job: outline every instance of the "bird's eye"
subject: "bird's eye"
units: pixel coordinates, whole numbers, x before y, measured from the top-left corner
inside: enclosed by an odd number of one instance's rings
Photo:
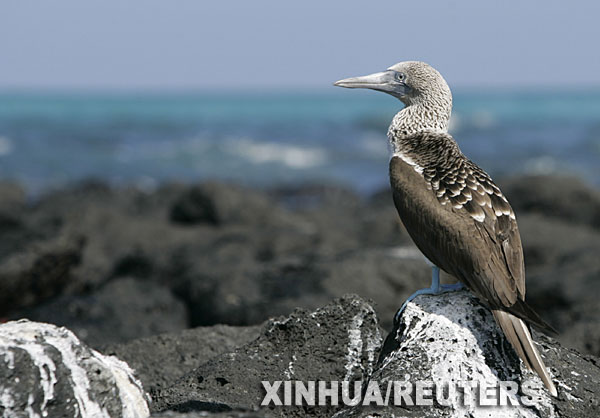
[[[404,81],[405,77],[403,73],[397,72],[395,74],[395,79],[398,81]]]

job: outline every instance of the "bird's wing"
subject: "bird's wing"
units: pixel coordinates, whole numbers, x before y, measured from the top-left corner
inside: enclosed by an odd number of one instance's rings
[[[390,163],[390,177],[394,201],[402,221],[417,247],[436,265],[465,283],[478,297],[492,309],[507,311],[545,331],[556,332],[524,302],[525,292],[525,276],[522,246],[514,212],[500,190],[486,173],[462,154],[450,135],[436,133],[422,133],[409,138],[405,136]]]
[[[525,291],[525,275],[522,245],[514,212],[499,188],[492,180],[489,175],[474,163],[464,157],[456,160],[453,164],[441,165],[423,171],[424,178],[430,185],[439,203],[465,222],[473,224],[482,242],[490,251],[488,262],[482,268],[479,274],[489,273],[491,277],[482,276],[483,280],[493,281],[488,286],[496,292],[503,305],[512,306],[518,298],[524,301]]]
[[[516,222],[510,208],[497,187],[483,171],[463,157],[461,164],[425,164],[418,170],[397,156],[390,161],[390,174],[395,204],[407,230],[421,251],[434,263],[463,282],[493,308],[500,309],[508,308],[524,298],[525,284],[522,249]]]

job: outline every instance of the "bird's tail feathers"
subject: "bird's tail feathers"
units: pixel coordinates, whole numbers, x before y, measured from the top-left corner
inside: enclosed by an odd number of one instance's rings
[[[559,333],[550,325],[546,322],[523,300],[517,299],[516,303],[507,309],[511,313],[525,321],[529,324],[533,326],[537,329],[547,334],[556,335]]]
[[[504,332],[504,334],[526,366],[537,373],[550,393],[555,397],[557,396],[557,390],[536,347],[533,342],[528,326],[518,317],[510,313],[500,310],[491,310],[498,324]]]

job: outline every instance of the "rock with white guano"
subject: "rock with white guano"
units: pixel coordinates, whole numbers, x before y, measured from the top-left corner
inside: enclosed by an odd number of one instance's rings
[[[432,296],[419,296],[409,303],[393,331],[388,335],[381,352],[377,366],[370,379],[379,383],[384,399],[388,382],[412,382],[411,401],[416,404],[416,382],[421,381],[427,386],[432,382],[433,390],[423,397],[431,400],[432,405],[408,405],[402,400],[403,406],[394,406],[393,387],[386,406],[361,405],[341,410],[335,417],[403,416],[408,417],[541,417],[598,417],[600,407],[595,393],[600,385],[600,369],[597,357],[578,354],[575,350],[565,348],[550,338],[534,333],[534,340],[559,392],[557,398],[551,397],[538,376],[524,366],[496,324],[489,310],[483,306],[467,290]],[[500,390],[491,389],[486,394],[488,406],[481,401],[479,388],[497,388],[504,386],[504,382],[514,382],[519,386],[515,394],[505,391],[506,397],[500,395]],[[471,399],[466,401],[461,386],[465,382],[477,382]],[[454,396],[448,396],[448,385],[456,384]],[[439,399],[435,384],[444,387]],[[497,406],[501,398],[507,406]]]
[[[68,329],[49,324],[21,320],[0,324],[0,416],[7,417],[145,417],[149,415],[148,398],[138,380],[134,377],[133,372],[126,363],[114,357],[103,355],[85,345]]]

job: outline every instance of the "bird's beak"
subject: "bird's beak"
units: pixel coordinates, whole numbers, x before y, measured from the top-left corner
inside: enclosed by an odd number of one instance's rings
[[[359,77],[354,77],[340,80],[334,83],[334,86],[349,88],[365,88],[385,92],[399,98],[405,96],[410,90],[410,88],[396,77],[397,72],[392,70],[389,70]]]
[[[389,71],[380,72],[364,76],[347,78],[335,82],[334,86],[349,88],[366,88],[373,89],[380,88],[386,85],[388,85],[393,81],[394,77],[393,71],[389,70]]]

